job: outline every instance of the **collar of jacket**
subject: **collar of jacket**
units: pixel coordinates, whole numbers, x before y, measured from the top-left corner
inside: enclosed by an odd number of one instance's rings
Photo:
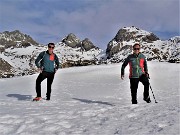
[[[140,51],[138,54],[133,53],[134,56],[138,57],[141,53]]]
[[[55,54],[54,53],[54,52],[51,54],[50,54],[48,50],[45,52],[50,55]]]

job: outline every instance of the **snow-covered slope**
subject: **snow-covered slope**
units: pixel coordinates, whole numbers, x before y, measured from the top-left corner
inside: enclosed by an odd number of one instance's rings
[[[5,49],[5,51],[1,53],[0,54],[0,58],[4,60],[9,63],[12,67],[11,73],[5,72],[2,74],[5,78],[7,74],[12,74],[12,76],[32,74],[36,72],[34,65],[34,61],[36,56],[37,58],[37,54],[46,49],[45,48],[44,46],[39,46],[29,45],[31,46],[18,48],[13,47]]]
[[[79,67],[67,68],[58,70],[52,87],[52,97],[50,101],[31,102],[32,98],[36,96],[35,91],[35,81],[38,74],[16,78],[0,79],[0,134],[3,135],[180,135],[179,120],[179,114],[180,110],[179,105],[180,88],[179,83],[179,64],[170,63],[148,62],[150,76],[151,76],[150,82],[157,101],[159,102],[156,105],[150,90],[150,94],[152,102],[148,104],[143,101],[143,87],[141,83],[139,84],[138,95],[138,105],[131,105],[128,74],[128,68],[126,68],[125,76],[125,80],[120,80],[120,68],[122,63],[118,64]],[[44,97],[46,93],[46,80],[42,84],[42,96]]]
[[[180,49],[180,36],[177,36],[168,40],[164,41],[160,40],[157,36],[150,32],[140,29],[136,27],[132,26],[133,27],[125,27],[119,30],[115,37],[109,43],[106,50],[107,55],[109,59],[109,61],[114,62],[119,62],[124,60],[124,58],[126,58],[128,54],[132,53],[132,45],[134,45],[136,43],[140,43],[142,48],[141,51],[147,58],[147,60],[161,61],[178,62],[180,61],[180,53],[179,55]]]
[[[6,61],[13,67],[12,69],[15,74],[15,75],[26,74],[30,74],[34,73],[35,69],[35,62],[34,62],[39,53],[47,50],[47,46],[37,46],[31,45],[27,47],[15,48],[13,47],[5,49],[4,52],[0,53],[0,58]],[[65,44],[61,42],[57,43],[54,51],[57,55],[59,57],[60,63],[61,63],[63,67],[75,66],[82,65],[87,65],[96,64],[97,59],[96,58],[96,57],[102,50],[94,48],[93,48],[88,51],[82,51],[80,47],[78,48],[74,48],[70,47]],[[8,73],[4,73],[4,75],[6,74]]]
[[[1,43],[0,50],[0,57],[1,61],[0,62],[4,65],[7,63],[5,67],[4,68],[0,68],[0,78],[3,77],[7,77],[23,75],[32,74],[36,72],[36,70],[34,62],[39,53],[47,50],[47,46],[32,44],[35,42],[29,42],[29,38],[33,41],[34,41],[31,37],[24,34],[18,31],[13,31],[15,32],[6,32],[0,33],[0,45]],[[96,57],[102,50],[95,46],[94,46],[92,42],[88,39],[87,38],[82,41],[78,40],[75,39],[77,39],[75,35],[71,33],[62,40],[61,42],[57,43],[54,51],[57,55],[59,58],[62,67],[68,67],[75,66],[90,65],[95,64],[97,63],[97,59]],[[8,70],[6,69],[8,66]]]
[[[14,76],[19,75],[33,74],[35,72],[33,66],[32,68],[32,63],[33,55],[37,53],[34,52],[36,52],[44,46],[39,45],[36,41],[35,41],[28,35],[24,34],[21,32],[17,30],[11,32],[7,31],[0,33],[0,60],[1,58],[0,64],[4,66],[0,68],[0,78],[3,77],[10,77]]]
[[[178,63],[180,60],[180,36],[176,36],[174,37],[170,39],[169,38],[169,42],[168,40],[170,47],[171,45],[171,50],[170,51],[171,53],[170,58],[170,62],[177,62],[175,61],[179,60]]]
[[[160,40],[157,36],[152,33],[132,26],[133,27],[125,27],[119,30],[115,38],[110,41],[107,47],[106,52],[97,47],[87,38],[81,40],[72,33],[64,37],[60,42],[56,43],[55,52],[58,56],[60,60],[62,67],[81,66],[98,64],[111,62],[115,62],[115,63],[123,61],[127,56],[128,54],[132,53],[132,45],[138,41],[142,46],[141,52],[147,57],[147,60],[159,61],[178,62],[180,61],[180,36],[174,37],[166,41]],[[9,77],[23,75],[32,74],[36,72],[36,68],[35,67],[34,62],[38,54],[43,51],[47,50],[47,46],[40,45],[35,41],[28,35],[24,34],[17,30],[16,31],[10,32],[6,31],[0,34],[0,64],[4,66],[0,68],[0,77]]]
[[[68,35],[62,40],[62,41],[56,44],[56,46],[55,50],[54,50],[59,57],[60,61],[61,62],[63,67],[77,66],[84,65],[89,65],[96,64],[98,59],[97,60],[97,56],[103,51],[101,49],[93,45],[93,43],[88,39],[87,38],[82,41],[73,34],[72,33]]]

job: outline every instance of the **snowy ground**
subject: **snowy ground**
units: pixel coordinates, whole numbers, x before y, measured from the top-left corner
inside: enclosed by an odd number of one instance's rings
[[[151,93],[151,97],[152,103],[148,104],[142,100],[143,91],[143,87],[140,83],[138,91],[138,105],[132,105],[130,95],[128,73],[128,66],[126,69],[126,76],[125,80],[120,80],[120,70],[121,64],[105,65],[60,69],[57,73],[53,84],[52,97],[51,101],[32,102],[31,100],[35,95],[35,82],[37,75],[7,79],[0,79],[0,135],[176,135],[180,134],[179,108],[180,90],[180,68],[179,64],[148,62],[149,66],[149,70],[151,77],[151,85],[158,103],[155,103]],[[43,95],[45,97],[46,90],[46,81],[42,83]]]

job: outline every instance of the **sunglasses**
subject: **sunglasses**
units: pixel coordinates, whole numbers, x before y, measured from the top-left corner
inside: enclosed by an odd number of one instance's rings
[[[133,50],[140,50],[140,48],[133,48]]]
[[[54,49],[54,47],[52,46],[48,46],[48,48],[50,48]]]

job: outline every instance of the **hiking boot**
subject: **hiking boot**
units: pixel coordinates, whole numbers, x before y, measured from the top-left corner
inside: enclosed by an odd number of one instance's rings
[[[50,100],[50,96],[46,96],[46,100]]]
[[[151,103],[150,97],[149,97],[146,99],[143,100],[147,102],[147,103]]]
[[[137,100],[132,100],[132,104],[137,104]]]
[[[43,98],[39,97],[36,97],[32,100],[35,101],[39,101]]]
[[[50,99],[51,98],[47,98],[45,99],[49,101]]]

